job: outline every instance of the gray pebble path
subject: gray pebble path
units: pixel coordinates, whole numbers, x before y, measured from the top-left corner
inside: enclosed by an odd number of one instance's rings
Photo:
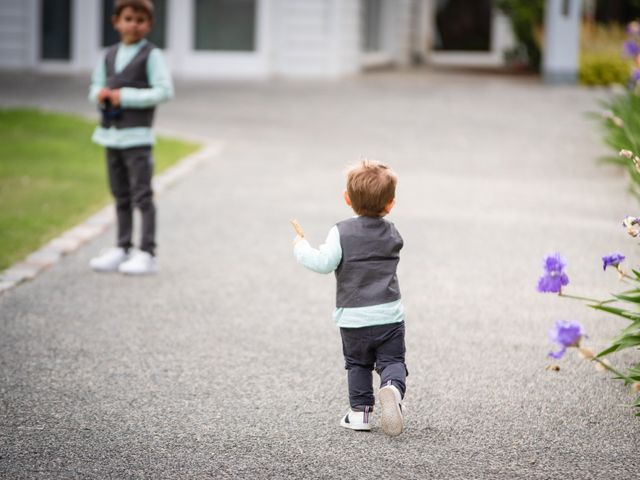
[[[335,82],[295,81],[243,82],[177,81],[177,99],[159,109],[158,130],[223,141],[225,150],[158,197],[160,274],[146,279],[96,274],[87,269],[88,260],[113,241],[113,228],[35,279],[0,295],[0,478],[177,478],[328,479],[337,478],[446,479],[493,478],[638,479],[640,421],[626,405],[634,400],[630,391],[571,354],[559,362],[560,372],[545,371],[550,344],[545,334],[555,319],[580,320],[590,334],[589,345],[601,349],[624,323],[588,310],[580,303],[534,292],[544,254],[559,250],[569,262],[570,292],[601,297],[621,288],[613,272],[602,273],[600,255],[621,250],[637,265],[636,243],[619,227],[623,216],[640,213],[639,205],[627,194],[624,174],[595,160],[607,152],[595,121],[587,117],[609,93],[575,87],[545,87],[533,78],[417,70],[408,72],[382,72]],[[348,406],[339,333],[331,319],[335,280],[304,270],[292,259],[290,218],[298,218],[314,245],[321,243],[332,224],[351,214],[341,199],[345,168],[362,156],[388,162],[400,175],[396,206],[390,217],[406,240],[398,273],[407,313],[408,383],[405,432],[398,438],[386,438],[376,423],[371,434],[341,430],[338,420]],[[0,106],[29,105],[93,116],[85,98],[88,78],[0,75]],[[619,365],[629,365],[635,358],[628,354],[612,358]]]

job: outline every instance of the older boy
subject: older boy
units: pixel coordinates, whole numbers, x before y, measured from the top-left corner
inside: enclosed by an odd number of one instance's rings
[[[151,0],[116,0],[112,22],[121,39],[119,43],[110,47],[94,71],[88,99],[101,107],[102,121],[93,134],[92,140],[106,148],[106,153],[110,190],[115,199],[117,219],[117,246],[102,253],[90,261],[90,266],[97,271],[119,271],[126,274],[148,274],[157,272],[155,252],[156,213],[151,183],[153,172],[152,148],[154,141],[152,126],[155,106],[173,97],[172,81],[161,51],[145,39],[152,27],[154,9]],[[133,207],[141,211],[142,231],[140,250],[132,251]]]
[[[330,230],[325,243],[316,250],[310,246],[297,222],[292,222],[296,231],[294,254],[298,262],[307,268],[319,273],[335,272],[337,283],[336,308],[333,316],[341,331],[345,367],[348,371],[350,410],[341,420],[341,426],[358,431],[370,431],[370,416],[375,402],[372,381],[373,368],[380,375],[381,385],[378,395],[381,406],[382,430],[389,435],[399,435],[403,428],[401,401],[405,392],[406,367],[405,363],[404,312],[396,272],[403,240],[393,224],[383,218],[394,206],[397,177],[389,167],[378,162],[365,161],[349,171],[344,199],[358,216],[340,222]]]

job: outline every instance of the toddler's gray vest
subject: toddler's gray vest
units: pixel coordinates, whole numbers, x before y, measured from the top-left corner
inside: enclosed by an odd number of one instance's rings
[[[124,87],[141,88],[150,88],[147,73],[147,61],[150,53],[156,46],[149,42],[146,42],[130,62],[126,65],[124,69],[117,74],[115,70],[115,61],[118,48],[118,44],[111,46],[105,55],[106,79],[107,87],[111,89],[119,89]],[[117,128],[148,127],[152,126],[155,107],[139,109],[122,109],[122,113],[115,118],[103,118],[101,127],[108,128],[113,126]]]
[[[392,223],[381,218],[360,216],[337,223],[342,251],[342,260],[335,272],[337,281],[336,304],[338,308],[362,307],[392,302],[401,298],[396,271],[399,260],[399,253],[404,244],[402,238]]]

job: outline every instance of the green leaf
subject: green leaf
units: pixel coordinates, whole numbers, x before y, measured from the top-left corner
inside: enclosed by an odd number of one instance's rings
[[[626,166],[628,160],[619,156],[609,155],[607,156],[602,156],[597,159],[598,162],[602,164],[612,164]]]
[[[603,305],[588,305],[597,310],[599,310],[614,314],[633,321],[640,321],[640,313],[633,312],[626,310],[620,308]]]
[[[640,321],[636,321],[631,324],[621,331],[620,335],[640,334]]]
[[[620,345],[615,344],[611,346],[600,352],[596,355],[597,358],[601,358],[614,352],[618,350],[619,346]]]
[[[631,378],[636,381],[640,381],[640,363],[639,363],[633,367],[628,369],[627,374],[627,376]]]
[[[640,293],[636,294],[638,295],[629,295],[617,294],[613,294],[613,298],[614,297],[620,300],[630,303],[640,303]]]
[[[610,347],[600,352],[596,355],[599,359],[611,353],[629,348],[640,345],[640,335],[625,335],[613,341]]]

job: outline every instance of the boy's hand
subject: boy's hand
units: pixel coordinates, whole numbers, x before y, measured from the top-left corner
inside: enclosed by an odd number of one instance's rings
[[[98,92],[97,99],[98,103],[103,103],[107,100],[110,99],[111,91],[111,90],[107,88],[103,88]]]
[[[294,219],[290,221],[296,233],[296,236],[294,240],[294,244],[298,243],[298,242],[304,238],[304,232],[301,227],[297,220]]]
[[[110,101],[112,106],[117,108],[120,104],[120,91],[119,89],[115,89],[110,91]]]

